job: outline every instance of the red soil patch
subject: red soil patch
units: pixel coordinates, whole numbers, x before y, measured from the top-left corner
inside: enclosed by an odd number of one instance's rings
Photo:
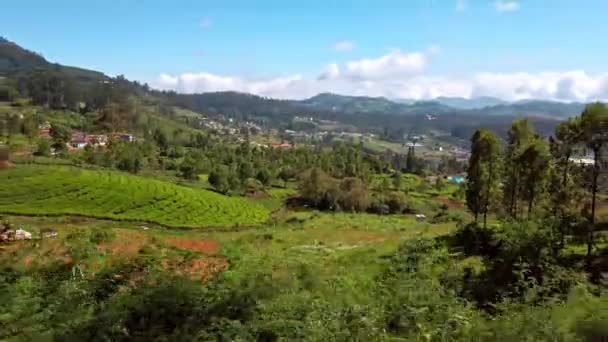
[[[185,273],[190,276],[204,281],[212,279],[216,275],[222,272],[227,269],[229,265],[228,261],[224,258],[216,257],[209,257],[207,258],[201,258],[193,260],[184,270]]]
[[[199,252],[206,254],[211,255],[217,254],[219,250],[219,245],[216,241],[210,240],[197,240],[185,238],[170,237],[165,239],[165,242],[172,246],[176,247],[176,248]]]
[[[98,248],[109,252],[115,256],[126,257],[136,255],[147,242],[147,235],[143,233],[130,230],[116,230],[116,237],[111,242],[100,244]]]

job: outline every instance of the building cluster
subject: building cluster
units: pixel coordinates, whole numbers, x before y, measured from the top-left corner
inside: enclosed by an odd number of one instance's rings
[[[134,135],[129,133],[94,134],[91,134],[80,131],[73,131],[70,137],[70,141],[67,143],[70,150],[82,149],[88,145],[93,146],[106,146],[111,141],[115,141],[134,142],[136,139]],[[38,133],[39,137],[44,138],[51,139],[51,126],[49,122],[45,122],[41,124],[40,123]]]
[[[106,146],[109,141],[135,142],[135,136],[131,134],[127,133],[98,134],[90,134],[78,131],[72,133],[70,142],[69,143],[69,147],[72,149],[82,149],[88,145],[93,146]]]

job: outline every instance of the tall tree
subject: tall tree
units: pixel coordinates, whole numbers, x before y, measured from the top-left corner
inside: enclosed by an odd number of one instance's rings
[[[590,258],[592,253],[595,225],[596,196],[598,191],[598,178],[600,170],[601,160],[600,161],[602,148],[608,143],[608,108],[606,104],[600,103],[595,103],[587,105],[581,116],[581,136],[582,140],[592,152],[594,157],[594,161],[592,175],[592,195],[591,210],[587,233],[587,257]]]
[[[580,192],[575,184],[574,179],[571,174],[571,158],[575,150],[581,139],[581,133],[580,116],[561,123],[556,128],[555,135],[550,138],[550,149],[552,157],[549,174],[549,180],[548,189],[550,201],[550,217],[555,221],[554,226],[557,230],[557,235],[559,238],[557,248],[563,248],[565,245],[565,238],[567,230],[580,202],[579,197]]]
[[[548,151],[546,142],[539,138],[534,138],[518,157],[517,164],[521,166],[520,173],[521,191],[520,189],[521,199],[527,202],[527,215],[529,219],[532,216],[534,205],[540,194],[544,191],[547,178],[550,157]]]
[[[526,119],[522,119],[514,121],[508,133],[505,161],[505,168],[503,184],[503,201],[509,215],[513,218],[517,218],[518,214],[518,201],[522,185],[521,183],[522,169],[526,166],[521,164],[522,160],[520,157],[521,153],[526,149],[530,142],[535,136],[534,130],[530,122]]]
[[[493,201],[493,196],[497,193],[499,182],[500,144],[497,136],[493,132],[483,129],[477,130],[471,139],[471,153],[467,176],[467,184],[466,197],[467,205],[474,215],[477,223],[479,214],[483,214],[484,227],[487,227],[487,216],[490,206]]]

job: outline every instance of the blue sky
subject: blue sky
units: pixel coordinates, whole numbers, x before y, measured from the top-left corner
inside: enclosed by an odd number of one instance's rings
[[[607,66],[608,44],[603,43],[608,33],[605,17],[608,12],[608,1],[602,0],[377,0],[333,1],[329,0],[285,1],[159,1],[145,0],[85,1],[65,0],[43,1],[5,1],[0,12],[0,34],[59,63],[97,69],[112,75],[122,74],[158,87],[188,92],[232,89],[252,92],[267,96],[299,98],[323,91],[375,96],[427,98],[443,95],[466,96],[490,95],[510,99],[535,97],[568,100],[583,100],[608,96]]]

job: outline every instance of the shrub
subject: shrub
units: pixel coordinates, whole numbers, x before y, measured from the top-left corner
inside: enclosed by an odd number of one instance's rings
[[[50,142],[46,139],[40,139],[37,145],[36,150],[33,154],[37,156],[49,156],[51,153],[51,149]]]
[[[459,228],[454,237],[457,245],[462,247],[465,255],[470,255],[493,256],[497,254],[500,243],[497,238],[495,231],[489,228],[484,228],[474,222]]]
[[[367,187],[360,178],[346,178],[341,181],[340,186],[341,195],[340,193],[339,203],[343,210],[364,212],[370,206],[370,198]]]
[[[553,254],[553,243],[550,232],[533,222],[519,222],[511,224],[505,224],[498,233],[493,234],[488,230],[473,226],[472,232],[481,232],[484,238],[491,240],[487,245],[494,255],[486,260],[486,270],[475,280],[471,282],[469,287],[465,291],[466,295],[475,300],[481,305],[489,303],[495,303],[505,298],[515,298],[525,302],[537,302],[552,297],[566,295],[575,284],[581,281],[580,277],[573,271],[559,265]]]
[[[95,244],[99,244],[108,242],[112,241],[115,237],[114,231],[110,229],[94,228],[93,228],[91,232],[89,240],[93,243]]]
[[[391,192],[385,197],[384,203],[388,206],[391,213],[403,213],[407,206],[407,199],[404,193],[400,192]]]

